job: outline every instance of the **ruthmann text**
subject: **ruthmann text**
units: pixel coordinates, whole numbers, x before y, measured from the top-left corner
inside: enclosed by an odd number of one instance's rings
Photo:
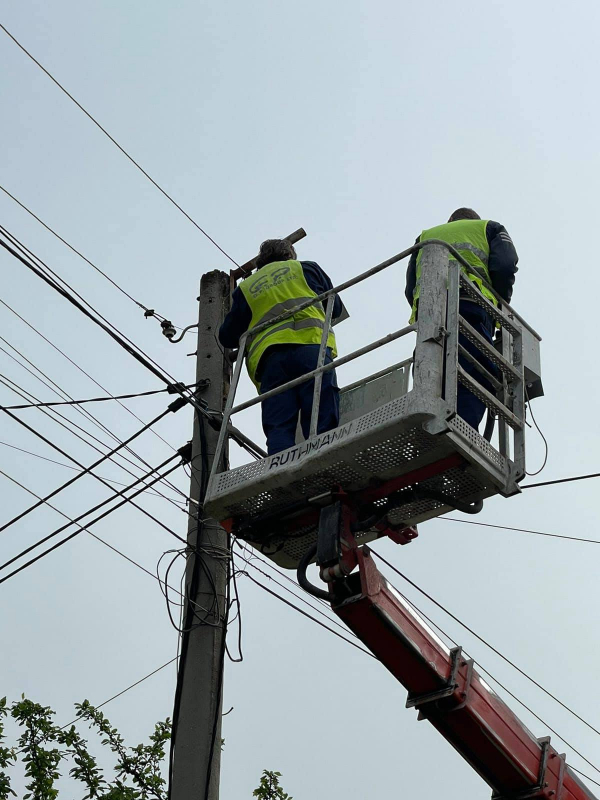
[[[352,432],[353,424],[349,424],[329,433],[324,434],[321,438],[315,440],[296,447],[279,454],[274,455],[271,460],[269,466],[269,470],[278,467],[284,466],[289,463],[297,462],[310,453],[318,451],[327,446],[348,436]]]

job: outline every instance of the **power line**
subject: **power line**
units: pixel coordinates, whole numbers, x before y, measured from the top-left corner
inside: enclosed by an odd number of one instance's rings
[[[570,769],[577,773],[589,781],[597,786],[600,786],[600,782],[597,781],[588,776],[580,770],[570,765]]]
[[[167,392],[171,394],[177,393],[165,388],[160,389],[128,394],[119,395],[112,397],[108,397],[90,398],[82,400],[73,400],[57,402],[42,402],[30,404],[26,404],[7,406],[0,406],[0,409],[18,410],[36,408],[83,404],[135,398],[140,397],[150,396]],[[194,386],[192,383],[184,388],[190,388]]]
[[[151,363],[151,359],[125,337],[116,332],[116,328],[106,321],[100,315],[96,316],[90,311],[72,294],[37,266],[4,241],[0,240],[0,245],[52,288],[104,331],[130,355],[164,383],[168,385],[174,381],[167,379],[160,368]],[[25,247],[0,224],[0,230],[11,242],[16,243],[25,251]],[[46,269],[51,270],[41,259],[37,259]]]
[[[48,500],[55,496],[88,474],[93,474],[91,471],[117,453],[119,449],[140,436],[150,427],[155,424],[170,413],[170,409],[166,409],[152,421],[142,428],[137,431],[127,440],[109,452],[74,476],[66,482],[55,489],[39,501],[20,513],[9,521],[0,526],[0,533],[12,525],[23,518]],[[24,423],[9,410],[1,409],[12,418],[25,426],[30,430],[33,430]],[[75,463],[75,459],[71,459]]]
[[[160,584],[160,579],[149,570],[129,556],[100,537],[96,534],[89,531],[76,520],[94,511],[95,509],[91,509],[87,512],[76,519],[70,517],[48,501],[44,501],[46,505],[64,518],[68,520],[69,524],[63,527],[62,530],[66,529],[71,524],[77,525],[81,530],[87,533],[93,538],[151,577]],[[51,538],[53,534],[44,538],[0,566],[1,569],[12,563],[44,542]],[[0,474],[17,485],[29,494],[39,499],[43,499],[30,489],[0,469]],[[173,587],[169,586],[170,590],[179,594],[183,597],[183,594]],[[109,500],[95,507],[96,509],[113,499],[109,497]]]
[[[99,705],[94,707],[97,709],[101,708],[137,686],[174,662],[178,657],[176,656],[134,683],[130,685],[120,692],[105,701]]]
[[[284,590],[308,606],[314,611],[324,617],[330,622],[346,632],[351,634],[353,638],[358,638],[343,625],[336,620],[330,617],[320,609],[315,607],[305,598],[291,590],[275,578],[274,578],[251,561],[242,556],[241,557],[246,565],[254,569],[269,580],[274,582]]]
[[[600,540],[589,539],[569,536],[528,529],[499,525],[468,520],[464,520],[450,517],[440,517],[441,520],[459,523],[499,529],[526,533],[548,537],[590,543],[600,544]]]
[[[1,190],[47,230],[72,251],[106,279],[125,296],[137,306],[146,312],[153,311],[140,302],[133,297],[106,273],[96,265],[82,253],[67,241],[26,206],[4,187],[0,185]],[[153,312],[152,316],[162,319],[161,315],[157,314]]]
[[[476,662],[483,673],[484,673],[533,716],[569,747],[590,766],[600,773],[600,768],[598,767],[585,756],[567,740],[562,736],[549,724],[494,676],[490,673],[478,662]]]
[[[115,493],[124,499],[86,524],[85,529],[82,527],[25,563],[14,570],[7,575],[0,578],[0,585],[14,576],[65,544],[83,531],[95,524],[124,505],[128,502],[136,507],[177,538],[181,539],[178,534],[171,530],[155,517],[147,512],[140,506],[133,502],[133,498],[138,496],[146,490],[148,486],[144,486],[128,497],[124,497],[123,491]],[[60,530],[63,530],[70,525],[68,524],[58,529],[27,549],[27,552],[38,546],[42,541],[46,541],[53,536]],[[165,474],[169,474],[179,468],[180,464],[176,464],[168,470]],[[174,459],[176,456],[171,456],[160,466],[163,466]],[[12,563],[16,558],[20,558],[26,551],[25,551],[6,563]],[[152,485],[160,480],[160,476],[153,479],[150,485]],[[77,525],[77,520],[87,515],[87,512],[74,520]],[[133,488],[137,481],[128,488]]]
[[[60,397],[68,397],[71,402],[53,403],[44,403],[38,402],[22,406],[22,408],[35,407],[43,411],[46,406],[50,406],[53,413],[77,428],[102,446],[107,448],[106,444],[88,431],[54,410],[53,405],[73,405],[77,412],[87,420],[91,421],[95,426],[107,434],[116,442],[122,443],[121,439],[88,410],[80,408],[73,398],[45,373],[4,338],[0,337],[17,355],[29,364],[49,381],[52,385],[45,380],[41,378],[6,350],[0,346],[0,350],[53,392]],[[147,467],[150,465],[140,456],[134,450],[127,446],[126,450],[139,461]],[[16,393],[22,396],[23,388],[2,374],[3,378],[22,391]],[[137,468],[136,464],[121,453],[118,456],[133,466]],[[170,484],[170,488],[183,495],[183,493],[176,487]],[[175,452],[177,450],[167,443],[162,437],[158,437]],[[26,392],[37,401],[38,399],[32,393]],[[113,398],[100,398],[104,400]]]
[[[43,407],[36,409],[51,421],[57,424],[99,454],[104,455],[110,446],[100,439],[88,430],[82,427],[59,411],[53,408],[47,409]],[[23,399],[38,401],[37,397],[0,372],[0,383]],[[120,451],[117,456],[136,470],[142,469],[139,465]],[[138,459],[144,467],[149,468],[150,464],[129,447],[125,445],[125,449]],[[180,488],[166,480],[166,485],[187,501],[186,495]],[[134,476],[135,472],[114,459],[114,464],[129,475]],[[111,433],[112,437],[119,445],[123,445],[123,440]],[[4,413],[15,418],[11,411],[7,409]],[[178,452],[176,448],[170,447],[174,453]],[[171,498],[161,495],[166,499],[172,502]],[[88,441],[88,438],[94,441]]]
[[[30,545],[7,561],[0,565],[0,570],[4,569],[20,559],[27,554],[48,541],[74,524],[78,525],[80,529],[78,533],[86,529],[78,522],[87,516],[112,502],[116,498],[112,496],[106,498],[91,508],[75,517],[74,519],[65,514],[49,502],[47,498],[41,498],[27,487],[4,471],[0,470],[0,474],[30,494],[37,497],[41,501],[38,505],[45,504],[69,521],[61,526]],[[125,492],[133,488],[144,480],[140,478],[122,490],[116,493],[115,497],[123,497],[126,501]],[[168,462],[172,460],[177,456],[171,456],[168,460],[164,462],[157,469],[164,467]]]
[[[103,423],[90,412],[85,409],[80,408],[78,402],[73,400],[73,398],[45,373],[31,361],[25,357],[22,353],[3,337],[0,337],[9,347],[36,370],[53,384],[52,386],[35,374],[27,367],[21,363],[13,356],[1,347],[0,350],[7,355],[29,373],[45,385],[59,397],[64,396],[68,397],[70,401],[64,401],[60,403],[44,403],[38,402],[21,406],[16,406],[16,408],[24,408],[35,407],[47,414],[43,408],[50,406],[53,413],[67,421],[65,416],[54,410],[54,406],[59,405],[73,405],[79,414],[92,421],[95,426],[104,431],[115,441],[124,446],[127,451],[146,467],[150,467],[150,464],[117,436]],[[108,446],[99,439],[70,420],[68,420],[70,425],[73,425],[100,444],[103,448]],[[155,390],[149,394],[165,391],[172,394],[177,394],[178,390],[174,387],[167,387],[163,390]],[[170,488],[184,497],[186,496],[180,489],[170,482],[166,482]],[[137,469],[138,465],[119,452],[119,458],[126,461]],[[155,435],[169,447],[174,453],[178,450],[171,445],[154,431]],[[98,398],[101,401],[117,398],[110,397],[108,398]],[[30,393],[26,392],[37,401],[39,399]],[[14,381],[8,379],[13,386],[17,386]],[[171,502],[171,499],[163,495],[163,497]],[[179,385],[184,388],[189,388],[182,385]],[[8,405],[7,409],[12,408]],[[0,406],[0,410],[4,407]]]
[[[116,140],[66,89],[15,37],[10,33],[4,25],[0,24],[0,26],[11,40],[43,71],[52,81],[99,129],[153,185],[224,255],[234,264],[239,267],[239,265],[172,197],[151,177],[148,173]]]
[[[5,412],[12,416],[20,424],[63,455],[83,469],[85,469],[79,462],[59,447],[30,426],[9,412]],[[180,541],[187,546],[187,541],[145,509],[134,502],[129,498],[125,498],[125,501],[130,503]],[[123,491],[118,491],[102,478],[91,471],[89,474],[111,490],[117,496],[123,495]],[[174,470],[170,470],[164,475],[158,475],[157,479],[144,487],[153,486],[157,481],[162,480]],[[176,456],[183,456],[181,452],[176,453],[164,462],[166,464],[170,460]],[[147,476],[136,479],[136,483],[144,480]],[[156,468],[151,468],[150,474],[156,472]]]
[[[426,592],[393,565],[380,555],[370,548],[371,552],[397,574],[434,604],[497,655],[516,670],[528,680],[567,711],[583,723],[591,730],[600,736],[600,731],[588,722],[535,680],[530,675],[520,668],[493,646]]]
[[[548,481],[525,485],[520,487],[522,489],[526,489],[535,488],[552,485],[583,480],[600,477],[600,473],[592,473],[594,474],[589,474],[552,480]]]
[[[48,458],[24,449],[0,440],[0,445],[10,448],[47,462],[72,470],[78,471],[78,468],[68,464]],[[153,489],[149,489],[149,494],[153,495],[162,499],[166,497]],[[107,478],[105,478],[109,483],[120,486],[126,486],[126,484]],[[170,502],[180,502],[171,499]]]
[[[325,629],[329,631],[339,638],[376,660],[378,660],[374,654],[349,639],[348,639],[316,618],[312,616],[291,602],[282,597],[272,590],[261,583],[248,573],[245,573],[247,578],[262,589],[282,602]]]
[[[0,350],[29,374],[51,391],[57,396],[62,398],[64,403],[64,397],[71,399],[67,392],[63,389],[45,373],[8,341],[0,337],[17,355],[33,368],[33,370],[28,367],[6,350],[0,346]],[[76,405],[75,410],[88,421],[90,421],[99,429],[107,433],[114,439],[118,441],[118,438],[102,423],[86,409],[83,409]],[[88,435],[93,437],[98,443],[105,444],[90,433],[85,431]],[[5,376],[1,376],[17,387],[18,384]],[[42,408],[46,405],[40,401],[36,403],[38,408]],[[29,395],[37,400],[32,393],[27,392]],[[78,425],[79,430],[85,430]],[[64,415],[62,419],[67,419]],[[42,379],[39,375],[43,375]]]
[[[0,298],[0,303],[3,305],[14,315],[32,330],[77,369],[110,397],[118,402],[120,406],[138,421],[143,424],[143,420],[137,415],[96,380],[85,370],[56,345],[9,305],[5,301]],[[167,445],[173,449],[171,445],[156,432],[152,431],[153,434]]]
[[[477,659],[473,659],[475,663],[484,674],[524,708],[555,735],[575,753],[600,773],[600,769],[588,759],[576,748],[568,741],[561,736],[557,731],[503,684],[480,663]],[[398,593],[411,607],[434,627],[448,640],[456,647],[458,644],[455,639],[442,628],[417,605],[396,589]],[[583,776],[595,783],[594,780],[585,775]],[[571,770],[576,768],[570,766]],[[468,655],[465,650],[465,655]]]
[[[77,411],[83,416],[87,417],[98,427],[105,431],[113,439],[121,445],[110,452],[105,458],[110,458],[118,453],[119,457],[137,469],[140,467],[136,464],[124,455],[118,451],[123,447],[145,466],[150,468],[150,464],[133,450],[129,445],[117,436],[99,420],[92,414],[86,410],[80,409],[78,405],[75,405]],[[65,391],[54,381],[34,364],[33,362],[28,359],[15,347],[0,336],[0,339],[5,342],[22,358],[35,369],[51,381],[63,395],[65,395],[72,400],[69,394]],[[51,408],[52,413],[56,415],[77,428],[93,439],[104,448],[108,446],[98,438],[81,427],[71,420],[67,420],[67,418],[59,412]],[[57,391],[36,375],[23,364],[22,364],[9,353],[0,346],[0,350],[1,350],[18,364],[32,374],[35,378],[48,386],[54,393],[59,395]],[[49,417],[48,412],[44,410],[46,405],[53,406],[62,404],[54,403],[45,404],[43,403],[37,403],[32,406],[37,408]],[[165,481],[166,485],[185,498],[185,495],[179,488],[169,481]],[[155,492],[171,503],[175,503],[172,499],[163,494]],[[166,442],[162,437],[158,437],[170,447],[173,452],[177,452],[177,450]],[[16,383],[5,376],[0,376],[11,382],[10,383],[14,386],[18,386]],[[115,461],[114,463],[122,469],[126,469],[122,465]],[[149,423],[151,424],[145,428],[152,430],[153,423]],[[11,390],[23,396],[22,392],[18,392],[14,388]],[[164,390],[153,390],[156,391],[165,391],[169,392],[169,387]],[[26,393],[37,400],[35,396],[29,392]],[[112,398],[99,398],[101,400],[114,399]],[[11,406],[5,406],[6,410],[10,410]],[[126,470],[130,475],[134,475],[130,470]],[[97,449],[99,448],[94,447],[97,452],[103,452]],[[85,442],[89,446],[93,447],[89,442]],[[30,406],[26,406],[24,408],[31,407],[31,403]],[[0,406],[0,410],[2,410],[3,406]],[[172,394],[176,392],[171,391]],[[50,419],[54,419],[52,416]]]
[[[104,451],[97,447],[75,431],[70,428],[66,423],[76,428],[101,445],[105,448],[108,446],[88,431],[83,428],[54,409],[50,410],[60,419],[54,419],[46,409],[42,408],[38,410],[78,439],[101,455],[104,455]],[[0,383],[10,389],[18,395],[27,399],[20,387],[11,380],[0,374]],[[136,478],[136,474],[119,462],[111,460],[113,464],[131,476]],[[177,487],[169,481],[165,480],[165,484],[178,493],[187,500],[186,495]],[[119,453],[119,457],[137,469],[141,468],[121,453]],[[164,494],[155,490],[162,498],[175,505],[179,508],[176,501]],[[13,415],[12,412],[6,411],[6,415],[10,415],[21,424],[21,420]],[[138,456],[139,460],[148,467],[150,466],[145,460]],[[39,438],[48,443],[46,439],[40,437],[37,431],[33,431],[35,435]],[[118,442],[121,443],[119,439],[115,437]],[[10,381],[11,386],[6,381]],[[80,462],[76,462],[79,467]],[[34,396],[27,392],[26,394]]]
[[[101,708],[137,686],[177,660],[178,656],[175,657],[116,694],[99,705],[94,707]],[[426,619],[432,624],[456,646],[456,642],[448,634],[435,623],[414,604],[406,598],[403,598],[408,602]],[[522,705],[527,708],[521,701],[508,690],[492,675],[477,662],[478,666],[496,683]],[[531,711],[532,714],[547,727],[560,739],[575,752],[579,755],[578,751],[571,745],[567,742],[544,721]],[[569,764],[569,768],[594,784],[600,786],[600,783]],[[63,729],[76,723],[79,719],[76,719],[64,726]]]
[[[561,740],[589,765],[595,770],[600,771],[600,769],[588,759],[576,748],[543,719],[506,687],[476,660],[477,664],[484,673],[516,701],[521,705]],[[404,599],[408,603],[456,646],[456,641],[416,605],[400,592],[398,592]],[[255,583],[285,603],[314,621],[322,625],[319,621],[307,614],[297,607],[290,603],[255,580],[250,575],[246,575]],[[467,626],[455,617],[438,603],[431,598],[411,581],[407,581],[424,594],[427,598],[431,600],[469,632],[474,633]],[[392,565],[380,556],[378,556],[382,562],[386,563],[391,569],[407,580],[405,576],[401,573]],[[595,783],[595,781],[574,768],[570,767],[587,779]],[[350,640],[345,639],[348,643],[353,644]],[[369,655],[376,658],[370,651]],[[330,631],[337,635],[336,631]],[[379,555],[373,551],[375,555]],[[365,650],[362,652],[368,652]]]
[[[208,410],[206,404],[194,394],[189,394],[182,389],[177,389],[179,384],[149,356],[122,333],[111,323],[98,312],[46,264],[23,245],[0,224],[0,231],[16,246],[40,264],[58,280],[51,278],[38,266],[26,258],[5,242],[0,239],[0,245],[9,252],[66,299],[106,332],[127,352],[168,386],[174,385],[181,396],[188,403],[213,426],[219,426],[220,422],[215,417],[215,413]],[[239,445],[256,457],[255,451],[247,439],[232,429],[229,434]],[[95,313],[92,313],[79,302],[74,295],[80,298]],[[68,287],[69,292],[59,284],[57,280]]]
[[[167,667],[178,659],[178,655],[143,677],[137,681],[98,705],[95,705],[94,708],[99,709],[116,699],[145,681]],[[80,718],[76,718],[67,724],[61,727],[60,730],[63,730],[81,721]]]

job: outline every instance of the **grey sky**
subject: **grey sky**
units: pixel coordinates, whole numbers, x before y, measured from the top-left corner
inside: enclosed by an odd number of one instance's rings
[[[514,304],[542,334],[545,397],[533,409],[551,445],[545,478],[598,471],[597,371],[595,353],[600,275],[593,262],[598,177],[598,4],[391,2],[170,2],[40,2],[2,3],[2,21],[238,262],[253,256],[261,239],[306,227],[299,256],[317,260],[337,283],[409,246],[422,228],[444,221],[455,207],[466,204],[506,225],[521,255]],[[404,708],[405,691],[378,665],[241,579],[245,662],[227,666],[224,705],[235,709],[225,720],[222,795],[227,800],[249,798],[263,767],[279,769],[293,798],[444,797],[465,800],[488,797],[488,788],[437,734]],[[230,264],[116,149],[16,46],[0,31],[2,184],[141,301],[182,326],[195,321],[199,275]],[[425,524],[411,547],[380,546],[409,576],[597,727],[600,717],[595,685],[600,666],[597,632],[597,546],[441,521]],[[55,708],[61,723],[72,719],[72,704],[86,697],[100,703],[175,655],[176,642],[157,583],[83,533],[73,541],[1,587],[3,656],[1,693],[15,700],[22,692]],[[159,388],[155,379],[8,255],[1,254],[2,298],[113,393]],[[193,381],[193,336],[172,347],[137,308],[4,196],[0,195],[2,222],[179,380]],[[597,522],[598,483],[591,481],[531,491],[518,498],[488,500],[481,521],[600,539]],[[344,298],[352,317],[337,329],[340,349],[346,352],[401,326],[407,318],[403,264]],[[424,600],[423,609],[592,761],[598,762],[598,739]],[[171,715],[174,665],[107,706],[106,712],[130,742],[147,735],[154,720]],[[0,305],[1,334],[74,397],[95,396],[97,387]],[[95,532],[150,569],[176,541],[134,509],[124,508],[99,525]],[[48,492],[73,473],[0,445],[0,468],[38,493]],[[0,535],[2,561],[63,522],[58,514],[43,508]],[[73,516],[105,497],[105,489],[88,478],[56,499],[58,508]],[[36,411],[21,415],[86,464],[96,454]],[[408,354],[408,342],[353,364],[340,375],[343,384]],[[89,409],[120,437],[131,435],[141,424],[114,403]],[[65,461],[8,419],[1,420],[0,440]],[[177,448],[191,435],[191,415],[184,409],[155,429]],[[52,394],[0,351],[0,372],[46,400]],[[2,520],[30,505],[30,497],[1,476]],[[146,496],[141,503],[183,535],[186,517],[162,499]],[[150,432],[134,448],[154,465],[172,452]],[[128,406],[146,422],[165,408],[164,395],[131,401]],[[536,469],[544,456],[538,435],[529,433],[529,469]],[[548,731],[510,701],[537,736]],[[256,415],[247,414],[245,430],[260,439]],[[127,482],[128,475],[109,464],[101,474]],[[0,404],[20,401],[0,385]],[[571,765],[594,772],[567,748]],[[176,483],[187,492],[187,477],[180,471]],[[101,435],[72,411],[68,417]]]

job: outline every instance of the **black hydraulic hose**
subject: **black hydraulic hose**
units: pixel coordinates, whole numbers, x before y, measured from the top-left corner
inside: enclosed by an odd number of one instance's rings
[[[297,567],[297,579],[300,586],[307,592],[313,596],[331,602],[333,596],[328,592],[316,586],[309,581],[306,574],[308,568],[317,551],[317,543],[315,542],[307,551],[302,558]]]
[[[486,441],[490,442],[494,431],[495,423],[495,418],[492,412],[488,408],[486,423],[483,435],[483,437]]]

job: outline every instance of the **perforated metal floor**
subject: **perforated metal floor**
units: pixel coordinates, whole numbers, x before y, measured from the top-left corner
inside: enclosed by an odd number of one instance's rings
[[[346,492],[355,492],[380,484],[456,453],[465,457],[465,468],[454,468],[440,475],[421,482],[420,486],[435,489],[451,497],[469,502],[485,498],[497,493],[510,494],[519,489],[511,484],[511,466],[502,455],[462,419],[456,418],[447,424],[447,433],[431,434],[422,425],[433,415],[420,413],[408,393],[336,429],[275,455],[217,475],[211,485],[205,505],[207,513],[219,520],[231,518],[251,519],[292,507],[311,509],[311,499],[341,485]],[[312,524],[289,535],[282,531],[254,545],[283,567],[293,568],[316,537],[316,526]],[[445,512],[447,508],[437,501],[423,499],[403,504],[400,491],[398,503],[389,518],[396,523],[415,524]],[[372,539],[375,534],[370,532],[363,535],[363,542]],[[445,411],[440,404],[440,417]]]
[[[268,536],[260,541],[246,539],[264,555],[270,558],[283,568],[294,569],[307,550],[317,540],[317,524],[310,524],[294,530],[293,534],[277,534]],[[419,487],[434,489],[467,502],[471,502],[491,496],[498,491],[493,485],[484,483],[469,469],[455,468],[441,475],[419,483]],[[451,510],[451,507],[437,501],[424,499],[408,503],[402,503],[400,498],[399,504],[387,512],[391,523],[406,526],[423,522]],[[356,538],[360,545],[372,541],[379,535],[375,529],[357,534]],[[410,485],[396,494],[400,495],[411,492],[415,485]]]

